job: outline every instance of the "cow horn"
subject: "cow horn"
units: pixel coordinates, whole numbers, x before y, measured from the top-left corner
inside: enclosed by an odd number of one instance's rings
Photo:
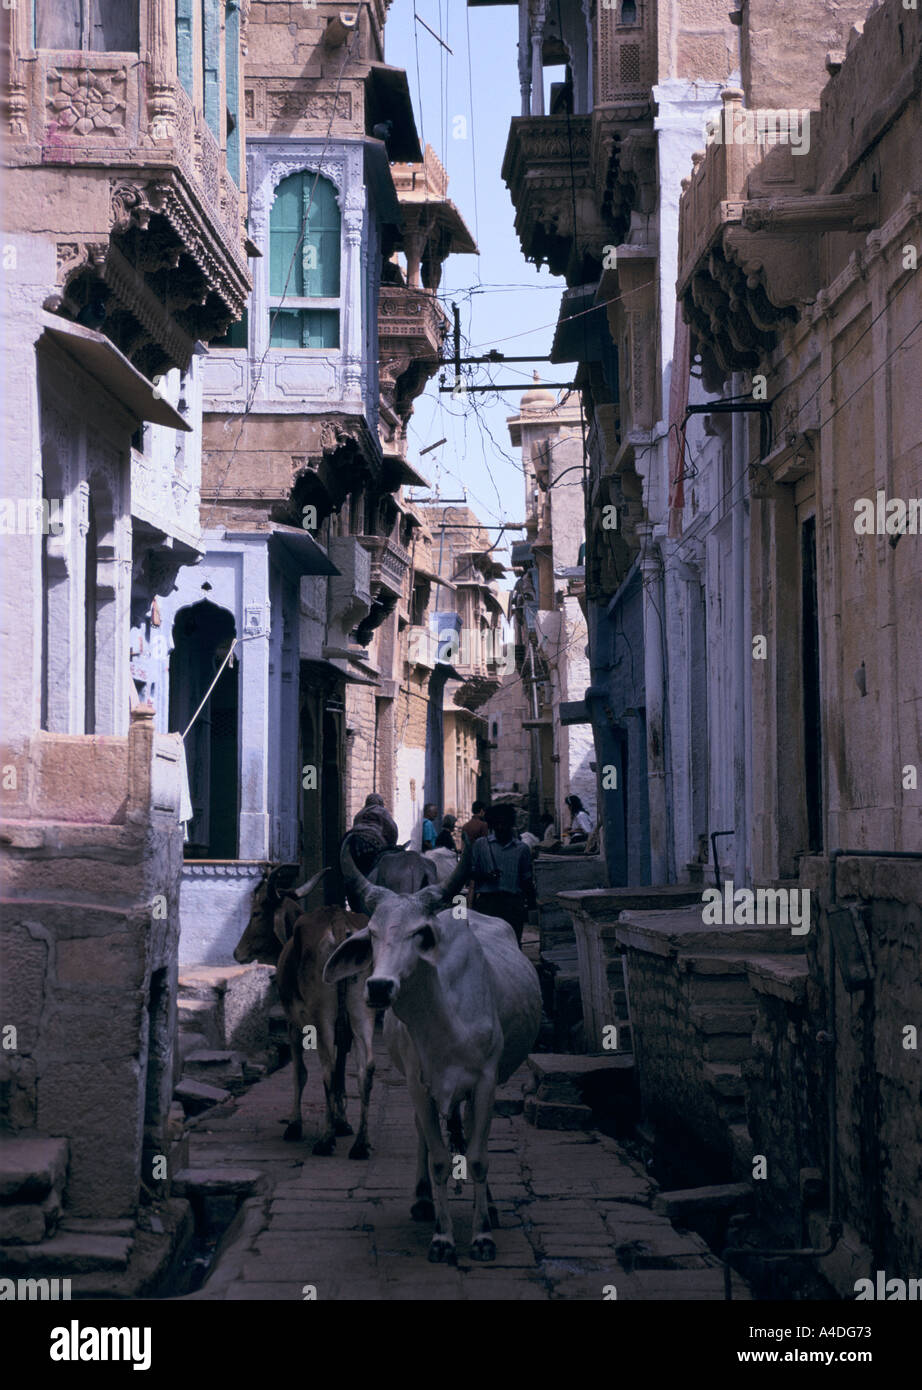
[[[368,895],[373,891],[373,885],[361,872],[356,865],[352,855],[348,835],[343,842],[340,853],[340,865],[343,876],[347,885],[351,890],[355,898],[365,904],[368,900]]]
[[[301,899],[307,897],[313,890],[329,870],[329,867],[324,867],[298,888],[291,890],[296,898]]]
[[[470,844],[466,844],[459,863],[451,875],[442,886],[442,897],[447,904],[453,897],[465,888],[471,877],[471,869],[472,857]]]

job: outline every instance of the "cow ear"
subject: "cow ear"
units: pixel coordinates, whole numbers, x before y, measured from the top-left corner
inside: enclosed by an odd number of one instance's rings
[[[431,916],[445,908],[443,885],[435,884],[421,889],[415,894],[415,898],[425,913]]]
[[[366,927],[347,938],[332,954],[327,961],[323,971],[323,978],[326,983],[333,984],[357,974],[371,963],[373,953],[369,929]]]

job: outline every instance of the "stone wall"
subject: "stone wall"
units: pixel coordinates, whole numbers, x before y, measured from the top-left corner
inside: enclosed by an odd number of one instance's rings
[[[346,759],[344,773],[344,808],[347,828],[364,804],[367,795],[375,790],[375,742],[376,726],[375,687],[347,683],[345,690]]]
[[[59,807],[52,821],[33,794],[26,818],[22,807],[3,824],[5,905],[2,935],[2,1021],[16,1029],[14,1047],[0,1051],[0,1121],[5,1130],[69,1138],[71,1160],[66,1202],[69,1216],[118,1218],[133,1215],[142,1178],[151,1186],[153,1155],[168,1153],[166,1125],[173,1084],[182,831],[177,818],[180,786],[178,736],[154,736],[151,714],[133,722],[125,747],[120,788],[125,808],[122,823],[68,822]],[[74,784],[65,760],[60,763],[63,788]]]

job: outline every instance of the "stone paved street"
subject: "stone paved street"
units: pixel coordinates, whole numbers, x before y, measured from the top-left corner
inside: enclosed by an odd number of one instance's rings
[[[495,1264],[477,1265],[468,1256],[472,1201],[469,1187],[452,1199],[459,1259],[457,1268],[429,1264],[426,1255],[432,1225],[414,1223],[409,1213],[415,1176],[415,1130],[406,1083],[389,1064],[380,1035],[376,1035],[377,1073],[371,1111],[372,1158],[367,1163],[348,1160],[349,1139],[340,1139],[333,1158],[312,1157],[309,1148],[320,1131],[323,1093],[318,1066],[310,1067],[304,1105],[305,1139],[297,1145],[283,1142],[281,1119],[290,1105],[290,1066],[261,1081],[242,1097],[231,1114],[205,1116],[191,1135],[190,1162],[193,1169],[259,1169],[266,1177],[264,1196],[250,1199],[245,1231],[222,1254],[198,1298],[238,1300],[304,1299],[304,1285],[315,1285],[317,1299],[479,1299],[495,1300],[602,1299],[605,1286],[615,1284],[618,1299],[722,1299],[721,1265],[694,1233],[677,1233],[667,1218],[651,1210],[656,1187],[610,1138],[593,1133],[536,1130],[521,1115],[495,1116],[491,1132],[490,1186],[500,1215]],[[349,1116],[353,1121],[357,1112],[354,1078],[349,1076]],[[748,1297],[745,1286],[734,1280],[734,1298]]]

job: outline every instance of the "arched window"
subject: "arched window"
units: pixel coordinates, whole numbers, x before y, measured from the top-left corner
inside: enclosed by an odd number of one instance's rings
[[[637,22],[637,7],[636,0],[622,0],[620,23],[623,25],[635,25]]]
[[[289,176],[279,184],[270,217],[270,243],[269,254],[271,346],[285,348],[338,349],[340,341],[340,260],[341,220],[333,185],[327,180],[307,171]]]
[[[60,50],[87,50],[101,52],[139,52],[139,5],[138,0],[34,0],[34,48]]]

